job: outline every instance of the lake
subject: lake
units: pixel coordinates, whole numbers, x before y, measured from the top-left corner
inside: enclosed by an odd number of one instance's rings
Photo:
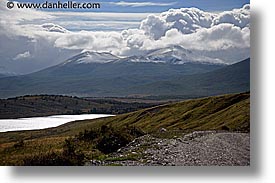
[[[82,114],[80,115],[56,115],[44,117],[32,117],[28,118],[8,119],[0,119],[0,132],[14,131],[27,130],[45,129],[46,128],[54,127],[70,122],[79,120],[92,119],[93,119],[112,116],[114,115],[100,114]]]

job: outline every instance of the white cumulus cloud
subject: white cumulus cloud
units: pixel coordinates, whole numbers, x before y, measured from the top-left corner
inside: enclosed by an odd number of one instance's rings
[[[183,33],[184,34],[189,34],[194,33],[199,30],[203,28],[210,28],[214,26],[219,24],[228,23],[241,28],[249,27],[250,13],[250,5],[246,5],[242,8],[233,10],[220,13],[213,13],[205,12],[199,9],[195,8],[191,8],[171,9],[169,11],[161,13],[160,15],[149,15],[146,19],[141,22],[140,28],[145,31],[146,34],[150,35],[153,39],[158,39],[163,36],[164,36],[167,31],[174,28]]]

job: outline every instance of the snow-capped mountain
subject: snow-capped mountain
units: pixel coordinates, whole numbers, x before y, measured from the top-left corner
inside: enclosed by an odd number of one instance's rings
[[[190,62],[199,62],[203,63],[220,64],[224,64],[224,61],[221,60],[216,58],[212,58],[205,56],[202,55],[197,52],[189,50],[186,49],[180,46],[171,46],[173,47],[162,48],[150,51],[146,56],[147,58],[153,62],[155,62],[154,61],[167,63],[172,64],[182,64]]]
[[[77,55],[66,60],[62,63],[31,74],[12,77],[4,77],[0,78],[0,97],[10,97],[18,95],[37,94],[43,93],[54,94],[88,96],[109,96],[150,95],[173,95],[196,96],[212,95],[220,94],[224,92],[229,93],[247,91],[249,90],[249,68],[250,58],[239,63],[231,65],[222,64],[222,60],[213,59],[193,51],[185,49],[179,46],[172,47],[152,50],[141,56],[119,57],[107,52],[85,51]],[[9,92],[6,92],[6,88],[9,88]]]
[[[12,77],[6,77],[0,78],[0,97],[11,97],[20,95],[41,94],[40,93],[85,96],[98,96],[102,97],[111,96],[127,96],[138,95],[143,96],[180,95],[186,97],[192,97],[210,95],[216,95],[224,93],[236,93],[249,91],[249,77],[250,73],[249,69],[250,58],[232,65],[196,63],[192,62],[188,62],[184,64],[162,64],[147,62],[125,62],[107,61],[110,59],[103,59],[108,63],[102,64],[88,62],[84,62],[85,59],[98,54],[94,54],[82,53],[82,57],[79,55],[66,64],[60,64],[31,74]],[[99,54],[99,58],[105,57]]]
[[[195,51],[188,50],[180,46],[174,46],[170,47],[151,50],[146,54],[141,56],[131,56],[116,60],[116,62],[138,62],[155,63],[176,64],[194,63],[209,64],[224,64],[226,63],[222,60],[217,58],[213,58],[206,56],[202,55],[202,53]]]
[[[72,63],[76,64],[80,64],[85,63],[83,64],[94,63],[107,63],[111,62],[118,63],[128,62],[139,63],[154,63],[177,64],[194,63],[211,64],[224,64],[224,61],[215,58],[211,58],[206,56],[204,56],[200,53],[188,50],[180,46],[171,46],[173,47],[162,48],[148,51],[147,53],[141,56],[118,57],[108,52],[100,52],[86,51],[79,54],[67,60],[64,64]]]
[[[81,64],[98,63],[106,63],[111,62],[120,58],[108,52],[101,52],[85,51],[69,59],[62,64],[70,64],[68,63],[75,64]]]
[[[84,51],[77,55],[66,60],[62,63],[30,74],[13,77],[4,77],[0,78],[0,97],[11,97],[16,95],[37,94],[43,93],[54,94],[60,94],[86,96],[126,96],[134,94],[149,95],[193,95],[195,90],[197,95],[204,95],[201,91],[208,87],[212,84],[217,85],[216,89],[210,92],[207,91],[207,95],[217,94],[225,89],[230,88],[227,92],[235,92],[246,91],[249,85],[242,83],[247,83],[247,78],[249,75],[249,59],[242,64],[231,67],[221,62],[178,46],[171,47],[152,50],[141,56],[119,57],[107,52]],[[228,68],[234,72],[223,70],[223,68]],[[5,92],[5,88],[9,88],[9,92]],[[20,85],[20,90],[17,89]]]

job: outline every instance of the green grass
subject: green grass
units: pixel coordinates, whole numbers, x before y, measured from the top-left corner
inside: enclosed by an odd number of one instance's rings
[[[97,126],[101,124],[110,125],[117,129],[127,125],[130,126],[135,126],[143,130],[148,133],[157,133],[161,128],[165,128],[170,131],[177,130],[181,130],[187,132],[198,130],[220,130],[227,129],[230,131],[237,131],[248,132],[250,129],[249,124],[250,118],[249,120],[250,94],[248,93],[244,93],[240,94],[235,94],[191,100],[181,102],[167,105],[163,105],[126,114],[120,115],[102,120],[95,120],[89,125],[93,126]]]

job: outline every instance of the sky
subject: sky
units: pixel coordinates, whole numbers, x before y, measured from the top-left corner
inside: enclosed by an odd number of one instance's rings
[[[79,10],[72,11],[31,9],[10,9],[6,8],[7,0],[0,0],[0,65],[1,71],[13,72],[23,74],[34,72],[60,63],[73,56],[86,50],[99,52],[106,51],[119,56],[128,56],[145,54],[149,50],[178,45],[190,50],[196,51],[205,56],[220,60],[225,63],[230,64],[249,57],[250,43],[250,8],[249,1],[243,0],[193,0],[169,1],[165,0],[149,1],[128,0],[122,1],[117,0],[107,1],[91,1],[79,0],[76,2],[101,2],[101,8],[87,11]],[[28,0],[28,2],[45,2],[41,0]],[[17,0],[19,2],[25,2],[27,1]]]
[[[244,4],[248,4],[250,0],[153,0],[149,1],[143,0],[123,0],[125,1],[119,0],[75,0],[75,2],[97,2],[101,4],[100,10],[93,10],[91,11],[98,12],[137,12],[141,13],[148,12],[161,12],[166,11],[171,8],[194,7],[207,11],[221,11],[230,10],[234,8],[241,8]],[[19,2],[38,2],[42,3],[46,0],[16,0]],[[55,2],[55,0],[48,0],[48,2]],[[69,0],[59,0],[62,2],[66,2]],[[74,10],[77,11],[84,11],[82,10]]]

